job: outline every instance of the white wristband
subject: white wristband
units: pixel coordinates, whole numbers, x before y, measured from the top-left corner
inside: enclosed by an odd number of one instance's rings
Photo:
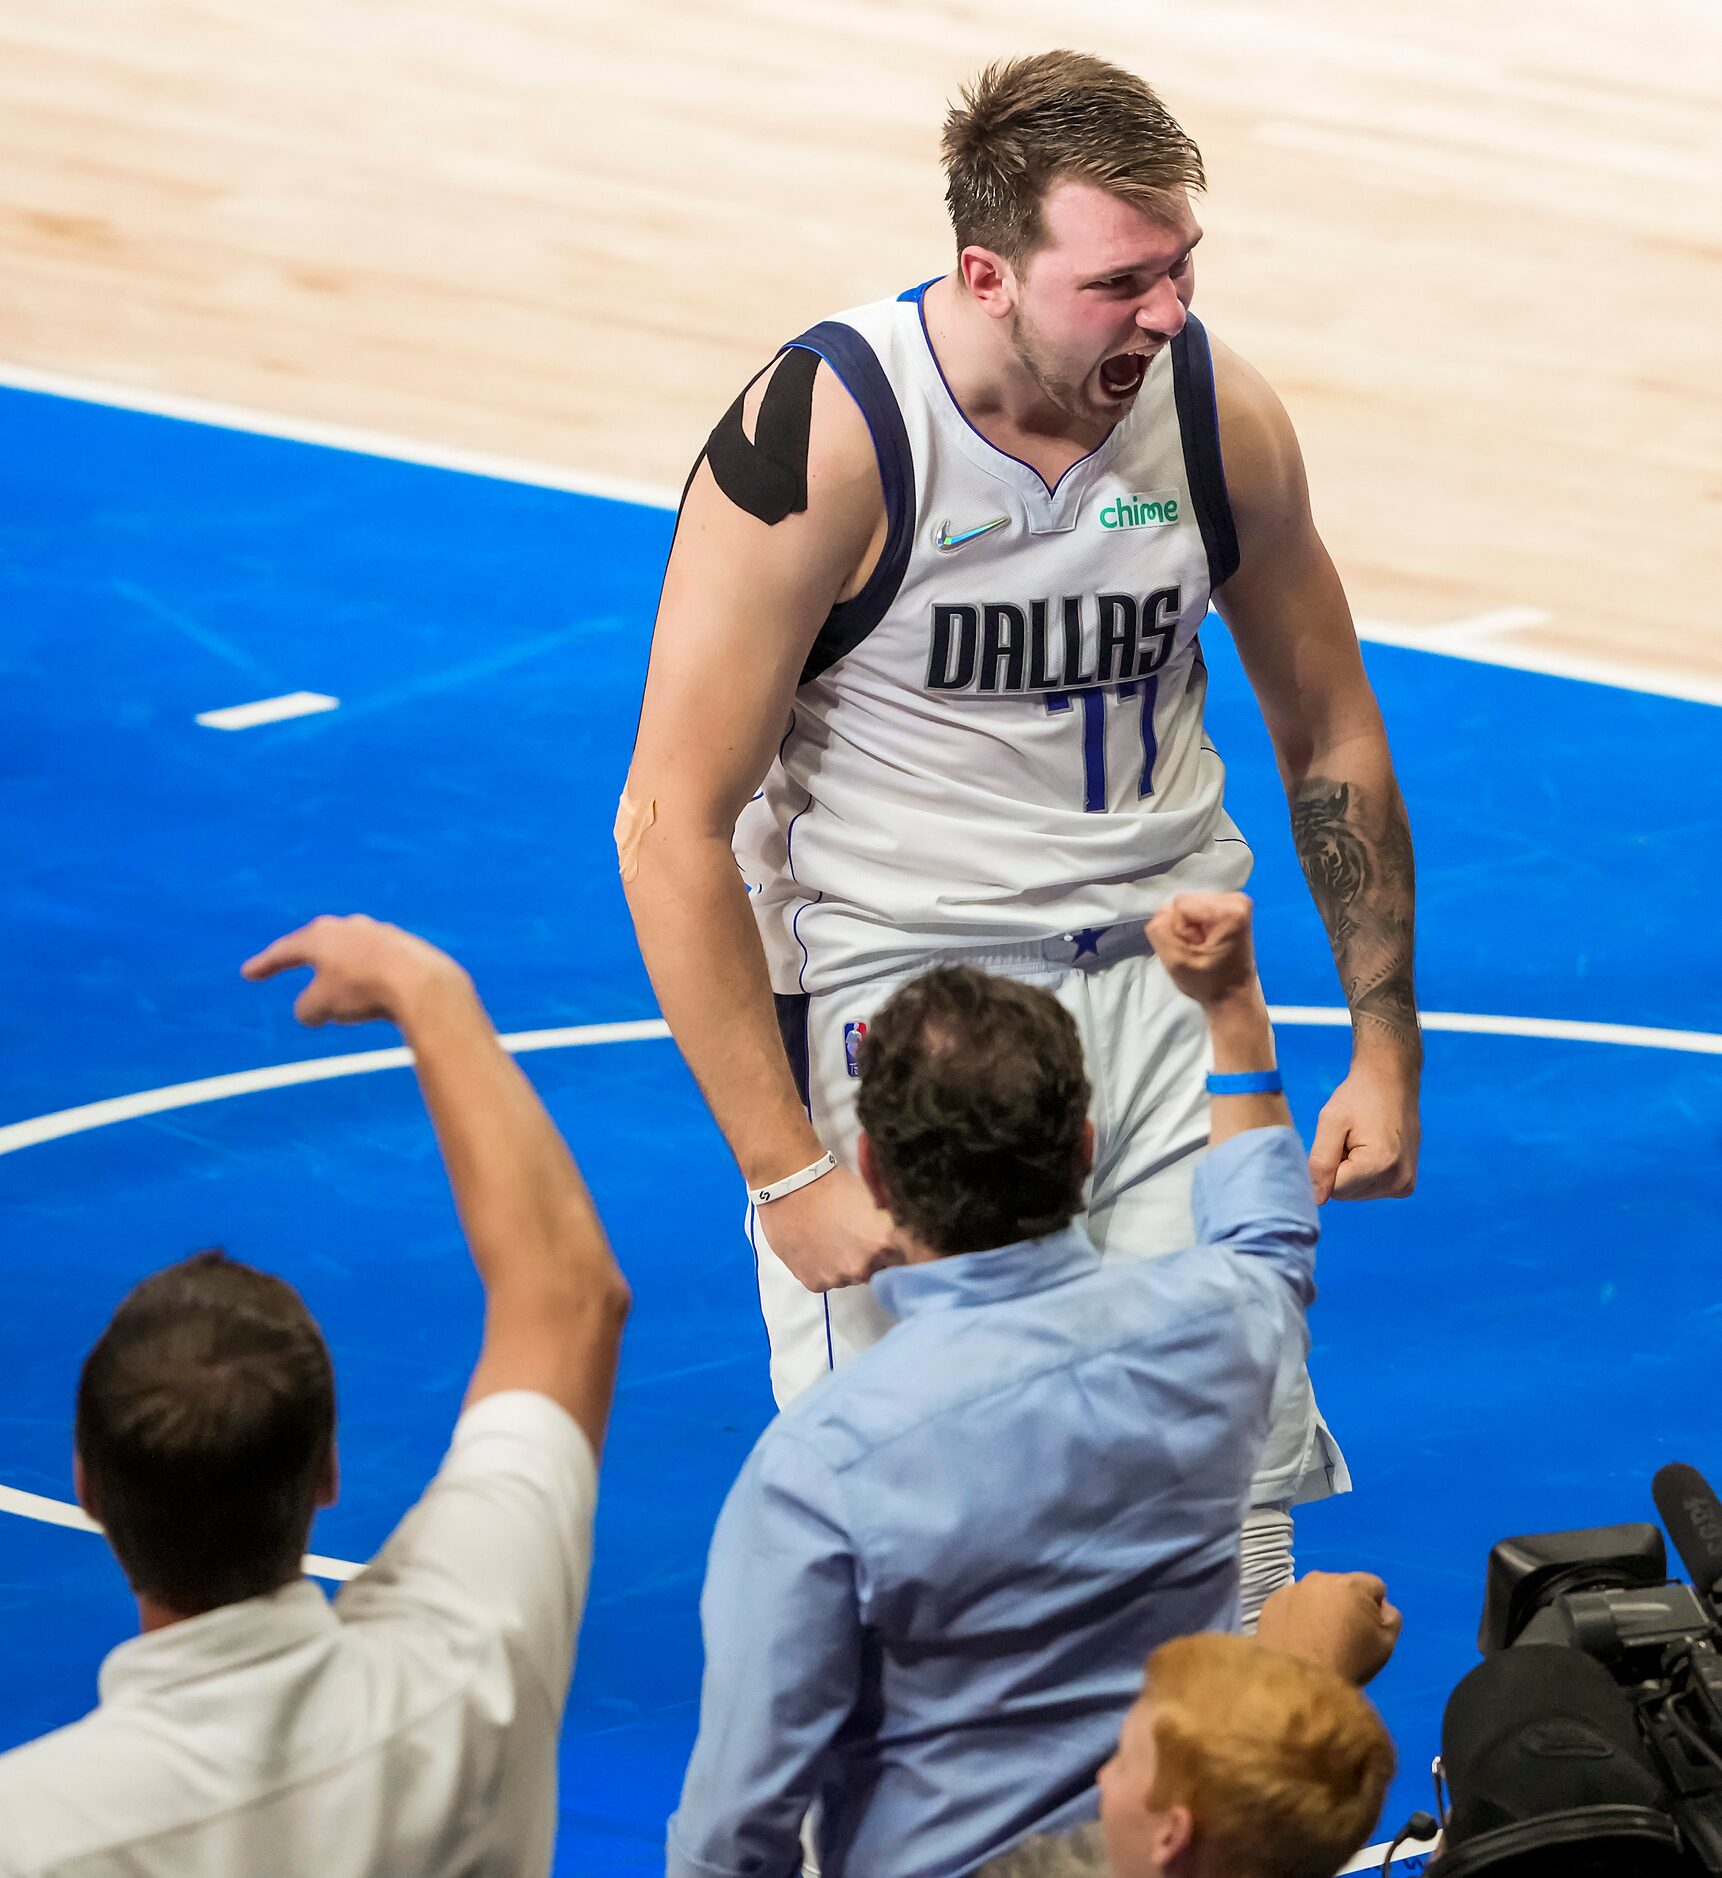
[[[836,1168],[837,1160],[833,1153],[827,1152],[818,1160],[806,1167],[769,1185],[751,1190],[750,1198],[757,1207],[768,1204],[810,1185]]]

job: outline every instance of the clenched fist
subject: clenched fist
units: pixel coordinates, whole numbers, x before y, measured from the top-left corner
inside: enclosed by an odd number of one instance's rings
[[[1187,892],[1176,895],[1146,925],[1147,938],[1177,988],[1204,1008],[1238,992],[1253,992],[1257,983],[1252,940],[1253,902],[1244,893]]]
[[[1335,1574],[1315,1571],[1276,1592],[1263,1603],[1256,1634],[1260,1643],[1329,1667],[1360,1688],[1371,1680],[1390,1659],[1402,1631],[1402,1613],[1387,1600],[1385,1583],[1377,1576],[1362,1572]]]

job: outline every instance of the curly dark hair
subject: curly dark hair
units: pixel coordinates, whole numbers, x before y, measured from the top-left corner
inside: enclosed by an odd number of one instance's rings
[[[1091,1094],[1075,1022],[1049,991],[967,967],[942,967],[901,986],[873,1018],[861,1044],[859,1114],[893,1218],[930,1249],[943,1254],[982,1250],[1046,1234],[1066,1226],[1081,1208],[1087,1169],[1081,1143]]]

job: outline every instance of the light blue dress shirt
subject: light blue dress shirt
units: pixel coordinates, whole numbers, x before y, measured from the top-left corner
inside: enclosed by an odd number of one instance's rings
[[[1016,1839],[1095,1816],[1094,1782],[1156,1645],[1178,1634],[1237,1627],[1240,1526],[1279,1377],[1301,1366],[1318,1228],[1303,1148],[1291,1128],[1239,1134],[1205,1155],[1194,1178],[1197,1246],[1150,1262],[1102,1263],[1080,1225],[1036,1240],[885,1271],[871,1283],[898,1323],[876,1344],[795,1402],[765,1430],[728,1497],[714,1535],[702,1604],[706,1662],[699,1735],[669,1832],[668,1878],[789,1878],[800,1870],[799,1825],[814,1805],[824,1878],[958,1878]]]

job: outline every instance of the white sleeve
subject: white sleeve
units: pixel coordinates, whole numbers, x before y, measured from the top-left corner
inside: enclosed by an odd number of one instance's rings
[[[590,1443],[568,1412],[543,1394],[511,1390],[486,1397],[462,1413],[436,1478],[363,1572],[337,1594],[336,1609],[345,1624],[440,1621],[461,1629],[477,1626],[504,1634],[543,1677],[557,1713],[566,1697],[589,1576],[598,1469]]]

